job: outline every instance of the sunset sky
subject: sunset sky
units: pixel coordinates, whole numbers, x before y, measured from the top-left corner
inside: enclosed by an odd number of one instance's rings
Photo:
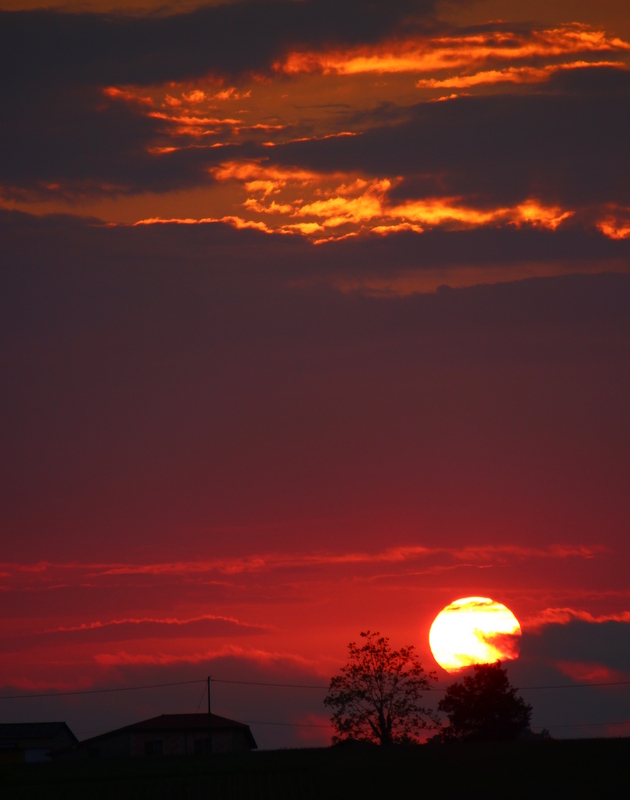
[[[427,635],[437,612],[459,597],[488,597],[508,606],[522,625],[521,657],[507,673],[516,686],[630,681],[630,6],[626,0],[387,0],[251,0],[224,2],[0,0],[0,350],[2,391],[0,395],[0,696],[205,679],[326,685],[361,630],[379,630],[397,647],[414,643],[426,668],[437,670],[441,686],[453,679],[433,661]],[[331,741],[323,691],[217,684],[212,710],[252,724],[261,747],[319,745]],[[157,691],[0,702],[0,721],[65,719],[80,738],[163,712],[195,712],[204,686],[194,685]],[[523,691],[534,707],[533,725],[557,736],[630,734],[630,686]]]

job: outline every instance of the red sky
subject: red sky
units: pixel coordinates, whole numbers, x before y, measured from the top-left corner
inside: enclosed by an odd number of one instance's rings
[[[428,628],[439,610],[458,597],[485,595],[507,605],[522,623],[524,646],[509,675],[522,686],[630,679],[628,516],[630,237],[630,24],[625,2],[531,4],[491,2],[441,4],[400,0],[360,14],[358,2],[341,3],[333,16],[329,1],[171,5],[165,12],[121,15],[115,3],[85,3],[61,12],[1,1],[2,100],[12,111],[0,130],[1,365],[3,377],[0,530],[1,694],[217,678],[326,684],[360,630],[381,630],[396,645],[415,644],[427,669],[437,668],[428,649]],[[94,698],[2,701],[2,720],[65,718],[81,737],[155,713],[196,710],[203,686]],[[326,713],[317,690],[237,689],[217,683],[215,711],[234,718],[305,726],[252,726],[262,746],[327,742]],[[561,727],[630,720],[627,688],[529,694],[536,724],[559,736],[619,732],[620,727]]]

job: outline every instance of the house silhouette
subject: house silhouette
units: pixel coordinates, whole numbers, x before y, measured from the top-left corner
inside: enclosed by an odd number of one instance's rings
[[[123,727],[77,743],[53,753],[56,758],[64,759],[85,758],[110,758],[185,755],[199,755],[208,752],[209,733],[208,714],[166,714]],[[258,747],[248,725],[227,718],[211,714],[212,753],[246,752]]]

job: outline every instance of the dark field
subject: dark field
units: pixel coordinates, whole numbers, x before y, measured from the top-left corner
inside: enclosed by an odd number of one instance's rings
[[[630,796],[630,739],[602,739],[525,743],[396,748],[390,750],[353,748],[271,751],[235,756],[215,756],[211,764],[203,758],[174,758],[33,765],[7,765],[0,768],[0,798],[22,800],[44,798],[106,800],[159,800],[163,798],[230,800],[301,798],[454,798],[551,798]]]

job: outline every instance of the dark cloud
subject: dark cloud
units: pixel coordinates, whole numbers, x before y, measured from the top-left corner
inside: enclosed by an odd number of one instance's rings
[[[591,223],[592,210],[606,203],[630,206],[630,161],[626,144],[630,139],[630,72],[614,69],[584,69],[558,77],[535,93],[466,97],[442,103],[422,103],[410,108],[384,107],[371,112],[367,131],[359,136],[297,142],[266,149],[242,136],[244,143],[215,149],[185,149],[155,157],[147,149],[164,140],[165,122],[147,117],[140,106],[111,99],[92,89],[39,94],[17,104],[0,126],[0,179],[8,196],[57,183],[71,194],[158,191],[202,185],[210,181],[209,166],[234,158],[265,158],[274,163],[323,171],[357,171],[369,176],[404,178],[391,195],[393,201],[440,196],[462,196],[480,207],[521,202],[530,197],[584,211],[581,223]]]
[[[524,632],[520,660],[509,665],[510,678],[516,686],[577,686],[581,683],[597,683],[623,680],[630,672],[630,623],[617,621],[587,622],[576,619],[566,624],[548,624],[538,632]],[[522,691],[534,708],[533,724],[539,726],[548,726],[554,736],[587,736],[602,735],[607,729],[604,723],[630,722],[630,687],[626,686]],[[621,735],[621,729],[612,727],[607,730],[612,735]],[[582,675],[581,681],[576,679],[578,673]]]
[[[126,84],[152,84],[196,78],[212,73],[225,76],[267,71],[272,63],[296,45],[355,44],[374,42],[398,30],[402,22],[412,16],[426,17],[432,13],[436,0],[393,0],[387,4],[354,0],[313,0],[268,2],[256,0],[200,8],[187,14],[164,16],[134,16],[60,13],[52,11],[0,12],[0,70],[4,77],[4,91],[18,94],[27,87]]]
[[[601,665],[613,670],[630,674],[630,622],[611,620],[595,623],[576,619],[566,624],[548,624],[538,633],[527,633],[527,656],[542,663],[555,664],[563,662],[591,665]]]
[[[231,148],[182,150],[156,157],[147,148],[163,142],[166,122],[148,117],[141,106],[103,96],[101,88],[108,85],[160,83],[218,73],[231,76],[265,70],[291,46],[373,42],[394,33],[411,16],[429,18],[434,2],[357,3],[309,2],[248,2],[208,7],[183,15],[134,17],[38,11],[0,14],[0,101],[7,110],[0,124],[0,180],[5,195],[14,196],[53,185],[72,195],[166,190],[201,185],[209,180],[208,167],[232,157],[270,157],[276,162],[327,171],[352,169],[370,175],[405,178],[393,195],[394,200],[439,195],[463,195],[480,205],[518,202],[529,196],[567,205],[630,204],[630,161],[626,155],[630,133],[630,71],[601,68],[562,71],[537,90],[420,104],[409,108],[382,107],[362,117],[367,129],[362,136],[290,143],[270,150],[250,142]]]
[[[79,202],[83,196],[148,191],[160,191],[202,185],[210,182],[208,167],[230,158],[245,158],[259,153],[259,149],[247,143],[215,149],[180,150],[158,158],[147,151],[149,147],[163,140],[166,129],[165,123],[147,115],[141,107],[104,95],[100,90],[71,88],[65,91],[40,92],[13,107],[0,124],[0,140],[4,157],[0,157],[0,190],[6,197],[66,197]]]
[[[272,157],[284,163],[324,170],[358,170],[371,175],[405,177],[405,181],[394,195],[402,199],[424,196],[464,195],[480,204],[515,203],[531,196],[572,206],[613,202],[630,205],[630,165],[627,144],[630,139],[630,72],[612,69],[584,69],[556,79],[535,93],[466,97],[439,103],[423,103],[408,109],[399,109],[403,122],[371,128],[360,137],[291,143],[274,149]],[[382,111],[389,118],[393,112],[389,106]],[[372,117],[372,124],[380,118],[377,110]]]

